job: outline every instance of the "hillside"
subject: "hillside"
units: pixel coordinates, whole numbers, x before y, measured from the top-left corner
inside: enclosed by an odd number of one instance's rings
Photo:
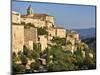
[[[88,44],[89,48],[95,52],[96,52],[96,38],[88,38],[81,41],[86,42],[84,43]]]

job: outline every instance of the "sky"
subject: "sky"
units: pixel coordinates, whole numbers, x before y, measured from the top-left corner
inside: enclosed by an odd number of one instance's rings
[[[72,29],[82,29],[91,28],[95,27],[96,11],[96,7],[94,6],[83,5],[79,5],[63,4],[51,3],[47,3],[31,2],[25,2],[25,1],[23,2],[19,1],[15,2],[17,1],[12,1],[12,10],[15,11],[20,12],[22,14],[26,14],[26,10],[29,5],[31,4],[31,5],[33,9],[33,13],[42,13],[47,14],[53,16],[54,16],[55,25],[57,25],[67,29],[67,28]]]

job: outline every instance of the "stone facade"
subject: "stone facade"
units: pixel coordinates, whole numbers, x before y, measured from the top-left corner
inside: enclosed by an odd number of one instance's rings
[[[55,25],[54,24],[54,17],[46,14],[39,14],[33,13],[33,10],[31,6],[30,5],[27,9],[27,14],[23,15],[20,14],[20,13],[13,11],[12,14],[12,25],[13,23],[12,28],[13,43],[12,48],[13,46],[13,51],[19,52],[17,51],[23,50],[23,46],[26,45],[26,47],[32,50],[33,50],[33,43],[38,43],[38,41],[41,45],[41,52],[43,52],[47,47],[49,42],[50,43],[51,43],[51,39],[52,41],[53,37],[66,38],[66,42],[70,41],[72,45],[70,50],[72,50],[72,52],[75,48],[74,46],[76,42],[80,42],[79,36],[80,35],[74,32],[71,32],[67,34],[66,29],[59,27]],[[39,27],[46,28],[46,30],[48,33],[47,37],[46,35],[44,35],[38,36],[37,32],[37,28],[41,28]]]
[[[53,24],[54,26],[54,17],[52,16],[46,16],[46,21],[47,21]]]
[[[30,23],[36,27],[49,27],[47,28],[52,27],[53,24],[54,26],[54,17],[46,14],[39,14],[33,13],[33,11],[30,5],[27,10],[27,14],[25,15],[21,15],[21,22],[25,22],[25,24],[26,24]]]
[[[53,26],[53,23],[48,21],[46,21],[46,27],[49,31]]]
[[[46,26],[45,23],[45,21],[42,21],[39,19],[28,18],[26,17],[27,18],[21,17],[21,22],[24,22],[26,24],[30,23],[35,27],[42,27],[42,28]]]
[[[66,41],[69,41],[73,44],[77,43],[75,42],[80,42],[80,38],[78,33],[74,32],[69,33],[67,34]]]
[[[60,38],[65,38],[66,36],[66,30],[65,29],[60,27],[56,27],[55,30],[56,28],[56,36]]]
[[[24,39],[24,26],[23,25],[19,25],[15,24],[17,25],[12,25],[12,51],[16,53],[20,52],[18,51],[23,51]]]
[[[21,17],[20,13],[13,11],[12,12],[12,23],[16,23],[20,24],[21,20],[20,15]]]
[[[48,30],[49,35],[54,37],[65,38],[66,38],[66,30],[64,28],[58,27],[54,27],[52,28],[50,29],[52,30]]]
[[[38,40],[41,45],[41,52],[43,52],[47,47],[48,41],[45,35],[41,35],[37,37],[39,37],[39,40]]]
[[[79,34],[73,31],[72,31],[68,33],[67,34],[66,39],[67,47],[66,47],[69,51],[70,49],[72,53],[76,51],[77,50],[77,46],[74,44],[78,43],[82,42],[81,41],[79,37]],[[71,45],[69,50],[68,46],[69,42]]]
[[[56,29],[54,28],[52,28],[48,30],[48,35],[53,37],[56,36]]]
[[[32,50],[33,50],[33,43],[36,43],[37,41],[37,29],[32,27],[28,27],[30,28],[25,28],[24,31],[24,42],[26,43],[24,43],[26,46],[28,48]]]

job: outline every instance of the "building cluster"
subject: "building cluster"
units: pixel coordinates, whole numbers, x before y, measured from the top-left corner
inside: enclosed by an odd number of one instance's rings
[[[23,47],[24,45],[31,50],[33,50],[33,43],[40,43],[41,45],[41,52],[42,52],[47,48],[49,43],[51,43],[51,41],[53,38],[54,37],[65,38],[67,43],[68,41],[72,43],[71,51],[73,52],[75,49],[74,45],[75,45],[76,42],[80,42],[79,35],[78,33],[72,31],[68,32],[67,31],[67,30],[61,27],[59,27],[56,25],[55,25],[54,21],[54,17],[46,14],[39,14],[33,13],[33,10],[31,6],[30,5],[27,9],[27,14],[24,15],[19,13],[19,12],[12,11],[12,41],[13,39],[12,44],[12,46],[13,52],[18,53],[19,51],[23,51]],[[45,29],[48,33],[48,35],[38,35],[37,27],[38,28],[45,28]]]

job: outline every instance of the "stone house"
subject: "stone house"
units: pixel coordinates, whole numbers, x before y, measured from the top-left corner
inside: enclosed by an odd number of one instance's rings
[[[38,41],[41,45],[41,51],[43,54],[44,50],[47,48],[48,42],[47,37],[44,35],[39,35],[38,37]]]
[[[33,15],[32,17],[28,17],[27,15],[24,16],[23,14],[21,17],[21,22],[24,22],[26,24],[30,23],[35,27],[45,27],[46,25],[45,26],[45,21],[41,21],[40,19],[33,19]]]
[[[15,52],[16,54],[20,51],[23,51],[24,39],[24,25],[19,24],[21,23],[21,20],[20,15],[21,17],[20,13],[13,11],[12,12],[12,35],[11,33],[12,37],[12,52]]]
[[[41,14],[33,13],[32,7],[30,5],[27,10],[27,14],[25,15],[21,15],[21,22],[24,22],[26,24],[31,23],[33,26],[38,27],[47,27],[48,26],[49,27],[53,25],[54,25],[54,20],[52,16],[45,14]]]
[[[36,43],[37,41],[37,29],[33,27],[28,27],[30,28],[24,28],[24,42],[26,43],[24,43],[26,47],[32,50],[33,50],[33,43]]]
[[[27,14],[25,15],[21,15],[20,13],[13,11],[12,14],[12,30],[13,34],[12,32],[13,40],[13,44],[12,42],[13,46],[12,44],[13,49],[12,47],[13,51],[14,51],[18,53],[20,50],[23,50],[23,46],[26,45],[26,47],[27,47],[32,50],[33,48],[33,43],[37,43],[38,42],[37,39],[38,38],[37,35],[37,29],[35,27],[47,27],[48,25],[48,29],[50,26],[51,28],[54,23],[53,17],[46,14],[37,14],[33,13],[33,11],[30,5],[27,9]],[[39,41],[41,45],[41,51],[43,51],[47,46],[47,38],[46,38],[43,36],[39,36],[40,40]],[[28,28],[25,26],[29,24],[30,23],[34,26],[32,27],[30,27]],[[22,24],[21,26],[22,22],[26,23],[23,25]]]
[[[50,29],[52,30],[48,30],[49,35],[54,37],[65,38],[66,38],[66,30],[64,28],[58,27],[54,27],[52,28]]]
[[[66,38],[66,30],[64,28],[60,27],[55,27],[55,31],[56,37],[62,38]]]
[[[54,28],[52,28],[48,30],[48,35],[53,37],[56,36],[56,29]]]
[[[80,43],[81,39],[80,41],[79,34],[73,31],[72,31],[68,33],[67,32],[66,40],[67,46],[70,42],[71,45],[69,51],[70,49],[72,53],[77,50],[77,48],[76,43]],[[69,48],[68,46],[67,49]]]
[[[15,52],[16,54],[20,51],[23,51],[24,39],[24,25],[14,24],[12,26],[12,52]]]
[[[78,33],[71,31],[73,32],[68,33],[66,37],[66,29],[62,28],[63,27],[59,27],[55,25],[54,24],[54,17],[46,14],[41,14],[33,13],[33,10],[31,6],[30,5],[27,9],[27,14],[23,15],[20,14],[20,13],[13,11],[12,14],[12,20],[13,34],[12,34],[14,38],[13,40],[14,40],[13,44],[17,44],[16,47],[17,45],[20,46],[16,49],[21,50],[22,50],[23,45],[27,45],[25,46],[27,47],[32,50],[33,50],[33,43],[38,43],[38,41],[41,45],[41,49],[42,53],[47,47],[47,44],[52,42],[50,40],[54,39],[53,38],[53,37],[66,38],[66,42],[70,41],[72,45],[71,49],[74,50],[75,47],[74,46],[76,42],[80,42],[79,35],[80,34],[76,34]],[[47,32],[48,30],[48,36],[42,35],[38,36],[37,33],[37,27],[43,27],[41,28],[45,27],[46,29]],[[16,36],[20,37],[20,39],[15,37],[15,33],[16,35]],[[31,24],[32,26],[30,27],[26,27]],[[20,41],[23,41],[23,43],[19,44]],[[23,22],[26,24],[22,25],[22,23]],[[15,41],[17,38],[17,42]],[[15,45],[14,48],[15,50]],[[17,24],[19,25],[16,25]]]
[[[75,32],[71,32],[69,33],[68,33],[66,37],[66,41],[69,41],[73,44],[77,43],[75,42],[80,42],[79,34]]]
[[[15,23],[20,24],[21,22],[21,17],[20,19],[21,14],[17,12],[13,11],[12,12],[12,23]]]

